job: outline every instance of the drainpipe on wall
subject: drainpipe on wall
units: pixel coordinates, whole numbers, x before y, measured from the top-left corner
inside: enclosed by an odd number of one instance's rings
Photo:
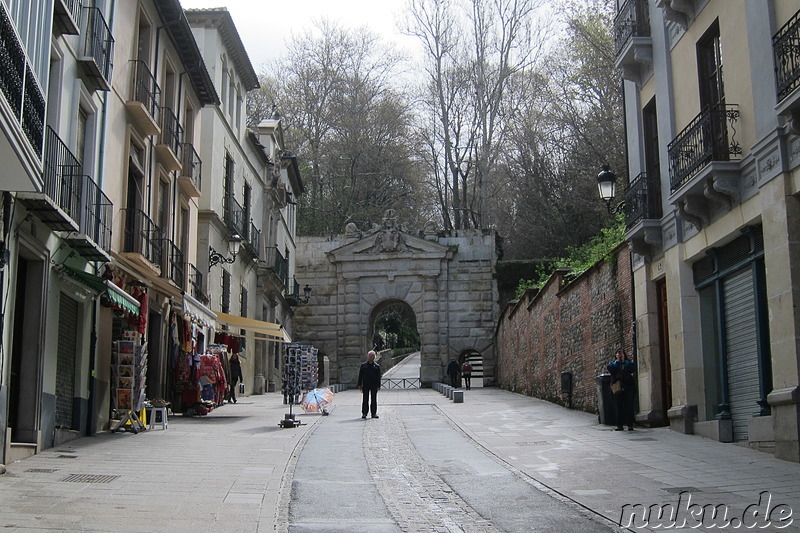
[[[93,299],[92,318],[92,329],[90,338],[89,369],[89,398],[88,396],[86,435],[90,436],[96,433],[96,416],[95,412],[96,392],[96,362],[97,348],[98,314],[99,299]],[[108,92],[104,92],[101,113],[99,147],[97,177],[97,186],[102,191],[106,134],[107,122]],[[109,8],[109,28],[113,28],[113,23],[115,8],[115,0],[111,0]]]

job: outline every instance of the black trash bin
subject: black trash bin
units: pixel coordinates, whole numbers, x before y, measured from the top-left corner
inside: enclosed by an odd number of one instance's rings
[[[613,395],[610,388],[612,377],[610,374],[607,373],[596,376],[598,409],[599,415],[598,414],[599,423],[606,425],[616,425],[616,412]]]

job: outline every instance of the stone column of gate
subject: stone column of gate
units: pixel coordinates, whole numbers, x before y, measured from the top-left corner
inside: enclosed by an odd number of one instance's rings
[[[359,367],[366,357],[364,350],[365,343],[364,339],[366,327],[361,325],[367,312],[362,310],[361,293],[358,281],[346,281],[344,303],[339,305],[338,319],[340,324],[340,331],[343,331],[343,341],[338,352],[338,362],[340,371],[341,381],[355,387],[357,382]]]
[[[446,299],[446,294],[440,298],[438,278],[426,278],[423,283],[422,306],[422,316],[418,317],[418,327],[421,338],[421,367],[420,372],[421,386],[428,387],[442,379],[442,356],[441,352],[443,348],[440,344],[441,325],[439,318],[439,303],[441,299]]]

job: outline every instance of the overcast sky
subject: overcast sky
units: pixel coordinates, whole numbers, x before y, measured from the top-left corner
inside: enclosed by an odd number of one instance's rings
[[[260,74],[262,65],[268,60],[281,56],[287,40],[292,33],[296,34],[313,27],[314,20],[324,17],[350,28],[366,26],[385,40],[395,42],[400,49],[408,50],[415,45],[414,40],[400,34],[395,23],[405,4],[405,0],[292,0],[281,2],[258,0],[180,0],[184,9],[226,7],[231,14],[255,70]]]

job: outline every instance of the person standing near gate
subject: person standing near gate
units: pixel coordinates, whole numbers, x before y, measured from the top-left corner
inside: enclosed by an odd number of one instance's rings
[[[471,389],[471,377],[472,367],[468,360],[465,359],[461,369],[462,375],[464,379],[466,391]]]
[[[362,391],[363,396],[362,403],[362,419],[366,419],[368,411],[372,418],[379,418],[377,411],[377,392],[381,385],[381,379],[382,375],[380,367],[374,360],[376,355],[375,351],[370,350],[367,355],[367,361],[361,364],[358,377],[357,385],[358,389]]]
[[[457,361],[453,358],[448,365],[447,369],[447,373],[450,379],[450,384],[453,388],[457,388],[459,380],[458,379],[459,369],[459,365]]]

